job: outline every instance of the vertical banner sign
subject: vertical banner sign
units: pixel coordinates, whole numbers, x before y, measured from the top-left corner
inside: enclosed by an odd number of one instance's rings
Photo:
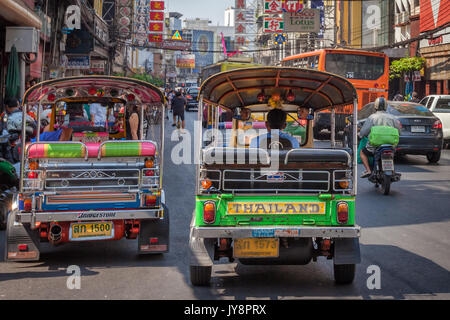
[[[214,31],[193,30],[192,39],[193,39],[192,46],[193,50],[195,53],[195,68],[199,69],[200,68],[214,63]]]
[[[133,41],[134,45],[141,46],[148,45],[148,39],[149,31],[148,33],[149,16],[149,12],[150,0],[134,0],[135,4],[134,27],[134,37]]]
[[[236,50],[240,49],[238,48],[245,45],[246,25],[246,0],[235,0],[235,8],[234,12],[235,16],[234,15],[235,27],[235,38]]]
[[[163,41],[164,23],[164,1],[150,1],[150,6],[149,17],[150,21],[148,26],[150,34],[148,38],[149,42],[156,42],[160,43]]]
[[[134,15],[134,0],[117,0],[116,3],[117,9],[117,13],[115,16],[115,23],[118,27],[118,34],[119,38],[125,39],[129,39],[132,37],[133,27],[132,21],[131,19]]]

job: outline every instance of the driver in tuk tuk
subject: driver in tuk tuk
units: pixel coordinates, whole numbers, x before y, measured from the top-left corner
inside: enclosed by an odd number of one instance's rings
[[[282,132],[281,130],[285,129],[287,124],[286,122],[287,118],[286,112],[280,109],[273,109],[268,112],[267,116],[266,127],[268,132],[262,135],[256,137],[252,139],[250,144],[250,148],[259,148],[261,145],[264,146],[261,142],[265,140],[268,147],[269,145],[269,139],[273,142],[272,138],[277,137],[277,141],[283,144],[283,149],[296,149],[300,147],[298,141],[292,136]]]

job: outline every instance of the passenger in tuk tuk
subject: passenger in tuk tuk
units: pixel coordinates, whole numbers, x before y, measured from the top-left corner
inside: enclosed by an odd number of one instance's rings
[[[127,115],[126,134],[126,139],[129,140],[139,140],[140,126],[141,120],[140,122],[139,110],[139,106],[137,105],[129,105],[127,109],[128,109]]]
[[[272,142],[273,144],[272,138],[277,136],[278,140],[277,140],[281,145],[281,149],[285,150],[292,149],[296,149],[300,147],[298,141],[293,137],[281,131],[285,128],[287,124],[286,121],[287,117],[286,112],[280,109],[273,109],[268,112],[267,116],[266,127],[268,131],[267,133],[256,137],[252,139],[250,144],[250,148],[257,148],[262,147],[271,148]]]

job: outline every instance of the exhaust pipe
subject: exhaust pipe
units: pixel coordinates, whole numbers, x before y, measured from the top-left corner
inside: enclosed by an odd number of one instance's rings
[[[50,227],[49,237],[49,241],[54,245],[56,245],[60,243],[62,239],[62,228],[60,225],[56,224],[52,224]]]

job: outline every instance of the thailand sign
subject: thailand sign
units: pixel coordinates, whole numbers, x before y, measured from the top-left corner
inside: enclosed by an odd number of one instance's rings
[[[187,40],[177,40],[167,39],[162,42],[162,47],[163,49],[182,50],[186,50],[190,48],[191,46],[191,42]]]
[[[284,13],[284,23],[285,21],[284,30],[286,32],[291,32],[318,33],[320,30],[320,9],[305,9],[299,13]]]
[[[268,32],[283,33],[284,29],[284,23],[283,18],[269,17],[264,17],[264,32]]]
[[[195,55],[191,54],[187,54],[189,55],[183,55],[177,56],[176,61],[176,67],[179,68],[187,68],[191,69],[195,68]]]
[[[69,56],[68,59],[67,65],[67,69],[90,69],[90,57],[88,56]]]

